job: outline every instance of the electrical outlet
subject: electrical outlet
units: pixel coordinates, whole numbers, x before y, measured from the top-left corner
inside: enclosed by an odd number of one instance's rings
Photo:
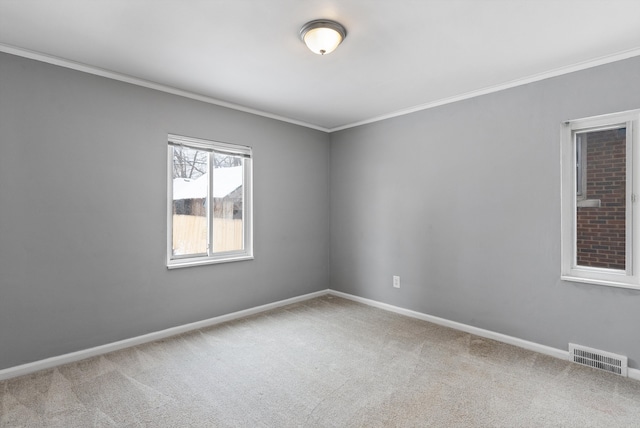
[[[393,276],[393,287],[396,288],[400,288],[400,277],[398,276]]]

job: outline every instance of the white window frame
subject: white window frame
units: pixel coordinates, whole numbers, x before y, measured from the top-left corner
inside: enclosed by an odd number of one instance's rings
[[[640,109],[623,112],[568,121],[564,123],[561,136],[562,188],[561,206],[562,228],[562,262],[561,279],[571,281],[626,288],[640,289],[640,210],[636,209],[636,191],[640,166],[639,134]],[[626,229],[625,270],[577,266],[577,248],[576,243],[577,227],[576,210],[580,202],[576,194],[577,184],[576,134],[578,133],[618,128],[622,126],[626,126]]]
[[[587,173],[586,168],[587,166],[586,161],[587,145],[586,141],[580,141],[580,145],[576,139],[576,186],[577,190],[576,194],[578,201],[586,200],[587,190]]]
[[[167,186],[167,267],[170,269],[202,265],[249,260],[253,259],[253,188],[252,165],[252,151],[251,147],[168,134]],[[183,146],[215,153],[224,153],[244,157],[243,196],[243,250],[222,252],[214,252],[209,243],[207,253],[184,256],[173,256],[173,173],[173,146]],[[212,242],[213,236],[213,217],[211,213],[213,205],[213,199],[211,194],[208,197],[211,202],[208,208],[207,219],[209,231],[208,242]],[[213,189],[213,173],[211,173],[209,187],[211,193]],[[209,167],[213,171],[212,160]]]

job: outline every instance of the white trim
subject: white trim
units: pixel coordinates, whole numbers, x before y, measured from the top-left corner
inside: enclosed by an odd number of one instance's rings
[[[167,176],[167,245],[166,249],[167,269],[173,269],[204,265],[250,260],[254,260],[253,249],[253,171],[252,148],[248,146],[237,145],[215,141],[169,134],[168,139]],[[174,150],[179,147],[183,147],[200,150],[207,152],[207,172],[209,176],[208,193],[206,206],[207,224],[208,232],[206,253],[177,256],[173,255],[173,216],[174,156]],[[214,239],[213,232],[214,228],[213,223],[214,170],[213,153],[224,153],[243,157],[243,164],[242,171],[243,175],[242,188],[243,196],[242,200],[243,204],[242,212],[243,216],[242,230],[243,234],[243,248],[239,250],[220,252],[216,252],[213,246]]]
[[[454,329],[515,346],[564,360],[571,361],[569,351],[559,349],[514,337],[449,320],[383,303],[373,300],[329,289],[327,294],[340,297],[374,307],[436,324]],[[627,377],[634,380],[640,381],[640,369],[630,368],[627,369]]]
[[[590,68],[638,56],[640,56],[640,48],[635,48],[613,54],[604,56],[594,59],[585,61],[529,76],[476,90],[446,98],[404,109],[336,127],[328,129],[328,132],[334,132],[380,121],[456,102],[520,86]]]
[[[243,155],[248,157],[252,157],[252,147],[248,146],[217,141],[178,135],[169,133],[168,136],[168,142],[173,145],[194,147],[208,151],[225,153],[233,155]]]
[[[457,322],[410,310],[369,299],[329,289],[328,294],[368,305],[374,307],[436,324],[472,334],[478,336],[494,340],[561,359],[569,360],[569,352],[503,334]]]
[[[639,178],[640,152],[638,148],[640,137],[638,133],[640,118],[640,109],[620,112],[565,121],[561,131],[561,274],[561,280],[640,290],[640,249],[636,248],[640,243],[640,211],[634,207],[635,184]],[[599,268],[577,265],[577,222],[576,218],[578,203],[576,196],[576,154],[577,134],[618,128],[626,128],[626,193],[625,197],[626,203],[625,229],[626,235],[625,270]]]
[[[253,254],[248,255],[236,256],[227,256],[223,257],[219,255],[214,258],[210,256],[193,257],[182,259],[175,259],[167,262],[167,269],[171,270],[190,267],[216,264],[237,262],[242,261],[254,260]]]
[[[228,102],[158,83],[89,65],[13,46],[0,43],[0,52],[2,52],[59,66],[127,83],[168,93],[235,110],[301,126],[325,132],[329,132],[328,128],[301,121],[255,109]]]
[[[130,347],[136,346],[192,331],[256,314],[291,304],[326,295],[328,290],[319,291],[259,306],[192,323],[179,326],[107,344],[58,356],[0,370],[0,381],[20,376],[66,364]]]
[[[555,348],[484,329],[383,303],[373,300],[330,289],[326,289],[300,296],[279,301],[184,325],[171,328],[124,340],[83,350],[0,370],[0,381],[20,376],[66,364],[130,347],[136,346],[199,329],[267,311],[291,304],[308,300],[326,295],[330,295],[343,298],[388,311],[411,317],[497,341],[564,360],[570,361],[570,356],[568,351]],[[628,378],[640,381],[640,369],[628,368]]]
[[[564,281],[575,282],[581,283],[598,285],[618,288],[622,288],[634,290],[640,290],[640,286],[626,283],[585,277],[581,277],[569,275],[561,275],[560,279]]]
[[[73,61],[5,44],[0,43],[0,51],[15,55],[108,78],[188,98],[223,107],[289,123],[329,133],[343,130],[400,116],[476,97],[578,71],[634,57],[640,55],[640,48],[629,49],[624,51],[533,75],[469,92],[381,115],[331,128],[305,122],[250,108],[172,87]]]

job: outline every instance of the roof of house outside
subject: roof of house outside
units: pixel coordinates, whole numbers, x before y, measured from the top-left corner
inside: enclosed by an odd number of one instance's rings
[[[213,198],[222,198],[227,196],[243,184],[243,166],[235,166],[237,167],[218,168],[214,168],[213,177],[214,181]],[[202,199],[206,198],[208,194],[209,174],[205,174],[195,179],[181,178],[175,178],[173,181],[173,200],[190,199]]]

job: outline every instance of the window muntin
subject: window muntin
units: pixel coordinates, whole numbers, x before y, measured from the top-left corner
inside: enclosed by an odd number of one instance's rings
[[[241,260],[252,258],[251,174],[251,149],[247,147],[170,135],[168,150],[168,215],[167,264],[169,268]]]
[[[634,230],[633,223],[640,224],[636,218],[639,214],[634,211],[633,183],[637,182],[634,165],[638,165],[637,134],[639,111],[634,111],[571,121],[565,124],[562,141],[563,174],[562,179],[562,278],[568,280],[633,288],[640,287],[638,258],[640,251],[637,247],[640,235]]]

